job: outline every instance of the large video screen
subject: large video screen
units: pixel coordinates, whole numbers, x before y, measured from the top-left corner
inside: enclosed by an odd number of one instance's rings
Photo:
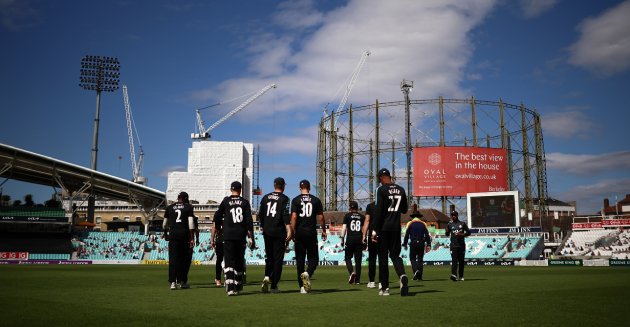
[[[413,170],[414,196],[464,196],[469,193],[486,192],[496,192],[507,191],[506,149],[464,147],[427,147],[413,149]]]
[[[520,227],[520,211],[518,191],[509,191],[507,192],[495,192],[473,193],[467,194],[467,203],[468,221],[471,228],[506,227]]]

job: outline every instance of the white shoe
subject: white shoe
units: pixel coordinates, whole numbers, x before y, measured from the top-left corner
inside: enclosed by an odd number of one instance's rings
[[[382,290],[382,285],[379,281],[379,284],[378,289],[381,290]]]
[[[307,294],[308,293],[304,287],[301,287],[300,289],[300,293],[305,294]]]
[[[271,292],[273,294],[278,294],[282,292],[277,288],[274,289],[271,289],[270,293]]]
[[[234,291],[229,291],[228,290],[227,295],[230,296],[238,295],[238,292]]]
[[[388,296],[390,295],[389,290],[389,288],[384,289],[386,290],[381,290],[379,293],[379,295],[384,296]]]
[[[450,279],[453,281],[457,281],[457,276],[453,275],[451,275]]]
[[[356,277],[356,273],[354,272],[353,271],[350,275],[349,280],[349,284],[354,284],[355,279]]]
[[[369,282],[367,285],[367,287],[372,289],[375,288],[376,288],[375,282]]]
[[[303,283],[303,286],[307,292],[310,292],[311,288],[310,276],[309,276],[308,272],[305,272],[301,274],[301,278]]]
[[[170,288],[172,290],[177,290],[177,284],[174,282],[172,282]]]
[[[263,285],[262,283],[261,291],[264,293],[268,293],[269,291],[269,287],[270,281],[269,277],[265,277],[263,280]]]
[[[464,281],[464,280],[463,276],[461,279],[460,277],[460,281]]]

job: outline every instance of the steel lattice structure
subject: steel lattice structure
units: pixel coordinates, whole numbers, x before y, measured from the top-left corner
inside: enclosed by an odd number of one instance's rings
[[[547,182],[544,146],[540,115],[522,104],[516,105],[493,101],[476,100],[474,96],[469,99],[446,99],[410,100],[404,88],[411,86],[402,81],[401,88],[405,97],[405,101],[380,102],[358,107],[351,106],[321,119],[319,126],[317,162],[317,194],[328,211],[346,210],[348,201],[357,201],[363,207],[373,200],[377,186],[376,173],[382,167],[390,169],[394,182],[412,191],[412,147],[461,146],[503,148],[507,150],[508,190],[518,190],[526,212],[539,211],[540,216],[546,216]],[[409,193],[410,200],[419,202],[421,208],[440,208],[446,215],[449,202],[461,213],[466,212],[466,197],[412,197]]]

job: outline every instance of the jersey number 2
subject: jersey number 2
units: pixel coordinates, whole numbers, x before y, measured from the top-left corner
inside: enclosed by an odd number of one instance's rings
[[[175,211],[177,214],[176,223],[180,223],[181,221],[181,210],[177,209],[179,210],[175,210]]]

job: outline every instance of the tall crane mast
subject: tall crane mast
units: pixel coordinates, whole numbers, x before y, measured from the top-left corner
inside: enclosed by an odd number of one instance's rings
[[[341,112],[344,108],[350,94],[354,86],[360,72],[368,56],[371,54],[369,50],[362,54],[362,56],[358,64],[346,81],[350,80],[345,93],[338,107],[337,112],[331,120],[330,118],[330,124],[324,128],[330,132],[336,131],[336,123]],[[332,162],[326,161],[326,180],[331,180],[334,168]],[[332,197],[326,201],[329,203],[334,203],[332,186],[331,182],[326,184],[327,193]],[[328,154],[334,149],[333,144],[333,138],[331,137],[328,143],[326,141],[326,150]],[[327,106],[333,101],[331,100],[323,109],[324,118],[328,118]],[[345,83],[338,89],[337,94],[345,84]],[[334,114],[334,111],[330,112]]]
[[[352,77],[348,85],[345,93],[339,105],[335,119],[335,125],[340,113],[344,108],[351,91],[365,62],[367,58],[371,53],[367,51],[363,53],[361,58],[357,66],[353,72]]]
[[[135,122],[132,115],[129,103],[127,87],[123,84],[123,92],[126,115],[128,133],[130,148],[131,161],[132,165],[133,178],[132,182],[140,184],[144,184],[148,181],[146,177],[141,177],[141,175],[144,152],[142,149],[141,143],[135,126]],[[134,146],[132,124],[134,129],[136,129],[136,137],[138,137],[138,141],[140,149],[140,155],[136,164],[136,158]]]
[[[211,126],[206,130],[204,126],[204,122],[200,114],[200,110],[215,106],[224,103],[228,101],[202,108],[196,110],[197,120],[197,124],[199,129],[199,133],[192,133],[191,136],[192,139],[200,139],[205,140],[211,137],[209,132],[238,112],[272,88],[276,88],[276,84],[269,84],[247,100],[239,106],[230,112],[218,121]]]

